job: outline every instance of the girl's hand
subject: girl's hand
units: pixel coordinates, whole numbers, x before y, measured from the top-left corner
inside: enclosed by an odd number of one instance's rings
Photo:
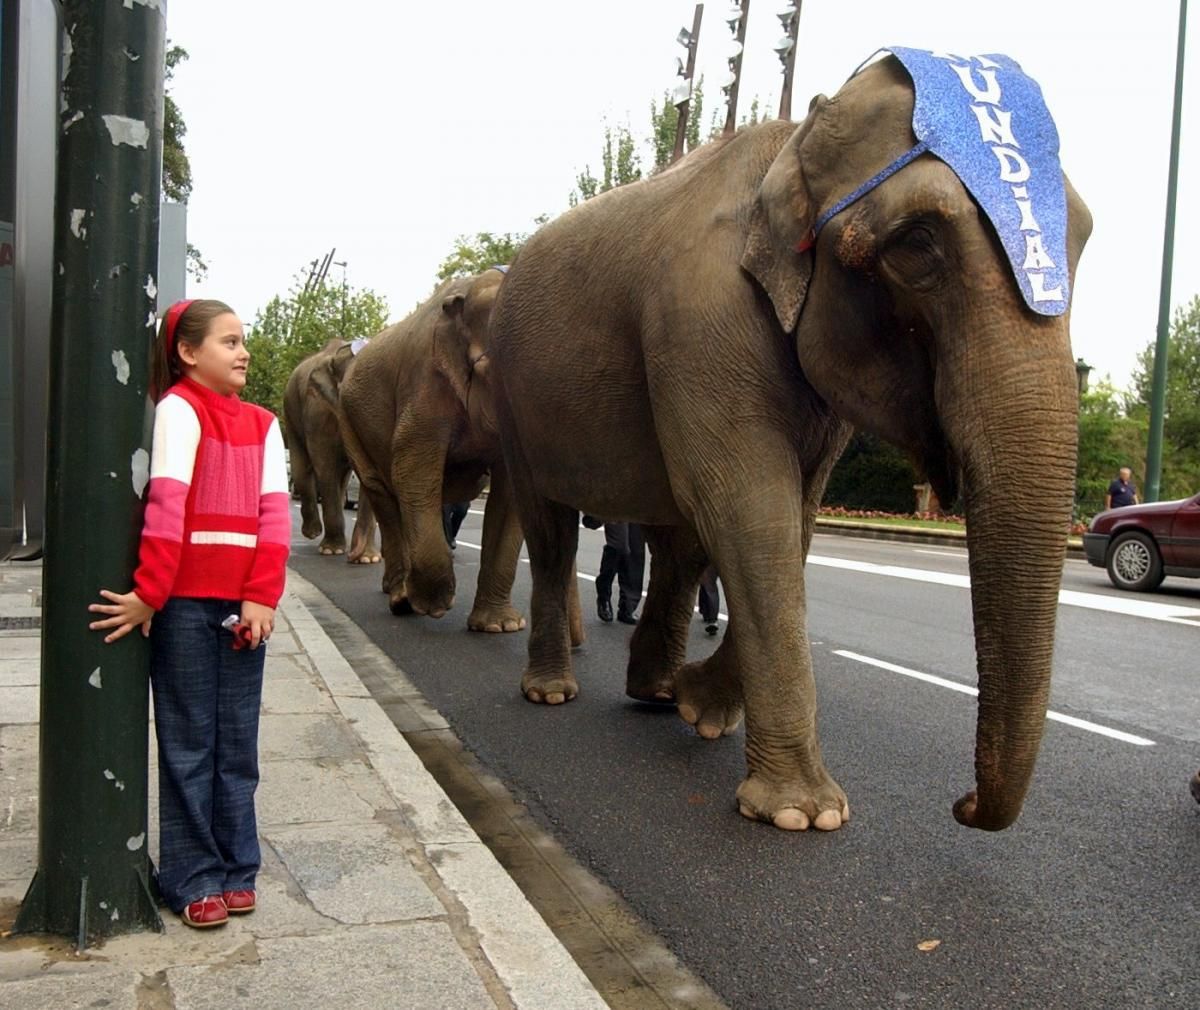
[[[273,630],[275,612],[273,608],[249,601],[242,601],[240,622],[251,629],[251,649],[257,649],[262,641],[268,640]]]
[[[102,588],[100,595],[110,602],[106,604],[91,604],[88,608],[90,612],[111,615],[105,619],[89,623],[89,630],[116,629],[104,638],[105,643],[110,643],[122,637],[140,624],[143,636],[148,637],[155,610],[143,601],[132,591],[122,595]]]

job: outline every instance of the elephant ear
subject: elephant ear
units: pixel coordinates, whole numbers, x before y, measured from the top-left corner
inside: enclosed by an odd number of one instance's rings
[[[333,361],[331,356],[313,369],[310,378],[310,389],[316,392],[334,408],[338,407],[339,393],[339,383],[332,370]]]
[[[802,166],[802,148],[816,117],[827,100],[818,95],[812,102],[809,115],[797,128],[772,163],[761,183],[751,212],[741,266],[756,279],[770,299],[782,328],[789,334],[795,329],[804,303],[813,268],[813,252],[808,240],[819,209],[811,194]]]
[[[463,316],[465,312],[467,289],[460,289],[448,294],[443,298],[440,317],[435,325],[434,346],[435,365],[437,370],[449,384],[457,398],[462,402],[466,402],[467,392],[466,377],[470,370],[468,346],[463,334]]]

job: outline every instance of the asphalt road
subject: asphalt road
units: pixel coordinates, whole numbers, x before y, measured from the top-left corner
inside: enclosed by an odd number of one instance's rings
[[[792,834],[747,821],[736,812],[732,796],[744,773],[743,734],[704,742],[671,711],[639,705],[622,694],[629,628],[597,622],[589,584],[581,585],[588,642],[574,655],[581,696],[556,708],[527,704],[518,691],[528,635],[484,636],[464,629],[478,565],[480,515],[472,512],[460,534],[456,560],[459,605],[443,621],[391,617],[379,588],[380,571],[318,557],[312,544],[297,542],[291,563],[340,607],[403,669],[466,744],[586,867],[623,895],[655,932],[733,1008],[838,1007],[1200,1007],[1200,812],[1186,783],[1200,763],[1200,583],[1168,579],[1160,593],[1133,596],[1112,590],[1103,571],[1069,559],[1065,568],[1049,722],[1034,784],[1019,823],[998,835],[969,831],[953,822],[950,804],[973,783],[974,664],[965,550],[818,535],[808,569],[809,625],[818,688],[820,732],[826,763],[850,797],[853,820],[840,832]],[[581,529],[580,573],[596,572],[603,535]],[[689,654],[701,656],[714,646],[695,621]],[[521,565],[513,600],[526,607],[530,588],[528,567]]]

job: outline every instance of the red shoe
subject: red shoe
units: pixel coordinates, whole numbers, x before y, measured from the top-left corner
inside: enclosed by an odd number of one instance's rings
[[[191,903],[181,913],[182,920],[187,924],[195,928],[209,928],[224,925],[228,920],[228,911],[224,901],[220,895],[209,895]]]
[[[246,914],[254,911],[256,907],[256,892],[252,889],[238,889],[223,892],[223,902],[229,914]]]

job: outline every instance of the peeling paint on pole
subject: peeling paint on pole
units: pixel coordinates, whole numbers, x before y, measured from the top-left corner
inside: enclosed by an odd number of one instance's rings
[[[117,350],[112,353],[111,357],[116,375],[117,381],[124,385],[127,385],[130,377],[130,365],[123,350]]]
[[[102,116],[114,145],[125,144],[133,147],[146,148],[149,137],[149,129],[144,121],[124,116],[112,114]]]
[[[147,849],[148,643],[138,634],[109,645],[80,618],[103,586],[125,589],[136,563],[138,530],[149,480],[150,432],[146,385],[151,344],[139,323],[152,315],[156,287],[166,1],[58,0],[64,26],[56,182],[54,290],[49,355],[51,371],[47,443],[46,531],[58,549],[45,555],[40,724],[37,870],[13,926],[14,932],[64,935],[83,948],[114,934],[163,928],[152,890]]]
[[[135,495],[140,499],[149,480],[149,468],[150,458],[148,452],[143,448],[139,448],[132,454],[131,465],[132,482]]]

